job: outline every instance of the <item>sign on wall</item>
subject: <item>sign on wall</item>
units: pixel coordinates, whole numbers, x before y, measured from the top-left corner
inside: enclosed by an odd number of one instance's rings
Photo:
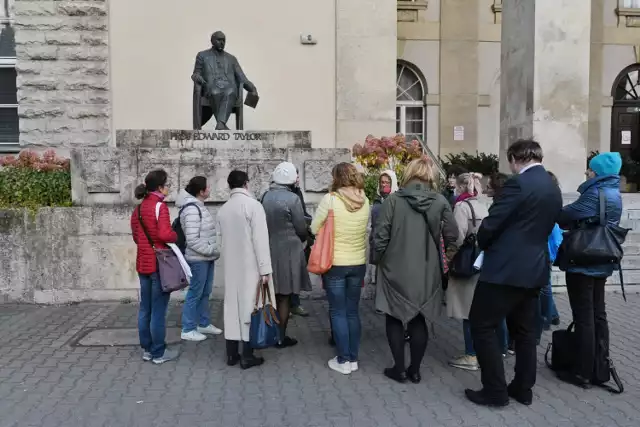
[[[464,126],[454,126],[454,135],[453,137],[454,141],[463,141],[464,139]]]

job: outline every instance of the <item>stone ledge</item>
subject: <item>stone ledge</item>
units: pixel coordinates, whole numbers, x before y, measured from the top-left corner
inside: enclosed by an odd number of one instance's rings
[[[281,161],[290,161],[300,169],[303,192],[326,193],[331,182],[331,170],[336,163],[351,161],[350,149],[310,149],[310,132],[218,132],[213,134],[217,137],[236,134],[265,136],[263,140],[205,140],[187,139],[199,134],[192,131],[150,130],[120,130],[116,133],[117,147],[88,148],[80,147],[71,149],[72,195],[74,204],[85,206],[102,205],[127,205],[134,204],[133,190],[151,169],[162,168],[167,171],[173,189],[166,201],[173,202],[179,189],[184,187],[190,178],[196,175],[207,176],[212,188],[210,202],[221,203],[228,199],[227,176],[232,169],[246,170],[250,180],[250,189],[257,198],[265,191],[269,184],[272,171]]]
[[[618,17],[618,27],[624,21],[626,27],[636,28],[640,27],[640,8],[616,8],[615,12]]]
[[[428,0],[397,0],[397,10],[423,10],[427,9],[428,5]]]

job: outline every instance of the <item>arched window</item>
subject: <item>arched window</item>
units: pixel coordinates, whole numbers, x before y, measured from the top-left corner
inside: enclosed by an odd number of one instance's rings
[[[614,101],[640,101],[640,64],[634,64],[624,69],[617,77],[613,87],[612,94]]]
[[[422,75],[415,66],[399,59],[397,66],[396,114],[396,132],[404,134],[408,141],[418,138],[426,143],[426,118],[425,99],[427,91],[426,83]]]

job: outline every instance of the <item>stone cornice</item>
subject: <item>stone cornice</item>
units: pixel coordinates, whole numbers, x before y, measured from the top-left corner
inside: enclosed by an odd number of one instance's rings
[[[404,10],[423,10],[427,8],[428,4],[428,0],[397,0],[397,11]]]
[[[618,26],[622,26],[621,25],[623,21],[626,27],[631,27],[633,28],[640,27],[640,8],[616,8],[615,11],[618,18]]]

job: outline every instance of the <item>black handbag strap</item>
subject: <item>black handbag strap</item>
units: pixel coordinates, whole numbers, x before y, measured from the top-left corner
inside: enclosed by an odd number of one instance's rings
[[[619,377],[612,360],[609,357],[608,363],[611,376],[616,386],[616,388],[610,385],[605,383],[601,384],[598,384],[598,386],[609,392],[613,394],[622,394],[624,391],[624,386]]]
[[[141,226],[145,235],[147,238],[151,246],[154,250],[156,249],[152,239],[151,238],[144,224],[141,214],[141,205],[139,205],[137,211],[138,209],[138,219]]]
[[[470,200],[464,200],[463,202],[470,208],[472,219],[471,217],[474,227],[475,227],[478,220],[476,216],[475,210],[470,202]],[[473,200],[472,198],[471,200]]]
[[[607,224],[606,219],[606,198],[602,189],[598,188],[599,210],[599,222],[601,226],[605,226]]]

